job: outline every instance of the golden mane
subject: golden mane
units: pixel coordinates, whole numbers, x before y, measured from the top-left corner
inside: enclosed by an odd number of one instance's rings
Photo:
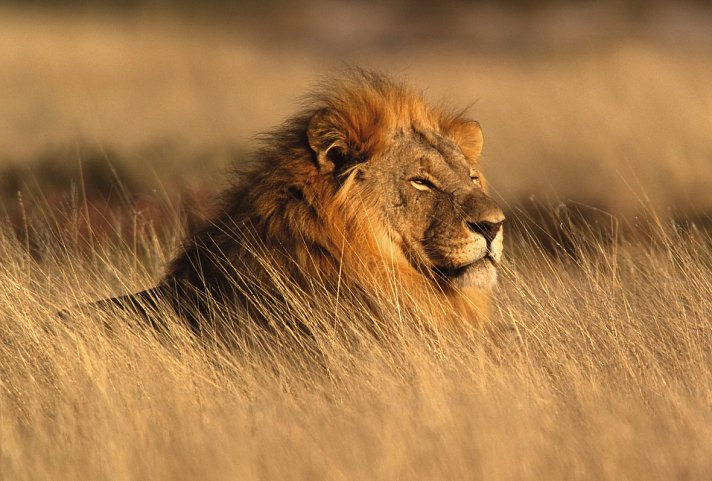
[[[238,307],[238,317],[256,318],[270,325],[270,307],[289,313],[291,298],[298,292],[306,300],[320,298],[327,304],[339,299],[366,307],[378,316],[407,309],[419,313],[437,323],[476,322],[486,316],[488,294],[480,289],[450,289],[434,282],[432,276],[414,267],[385,226],[384,212],[376,207],[379,193],[366,190],[359,181],[363,165],[383,153],[402,136],[415,134],[433,143],[442,136],[456,143],[459,152],[474,166],[483,143],[478,123],[466,119],[461,112],[451,112],[441,106],[429,107],[421,93],[366,70],[352,70],[345,77],[325,83],[305,100],[306,108],[271,132],[263,134],[252,165],[224,195],[213,218],[187,238],[158,287],[137,294],[115,298],[113,302],[135,304],[137,300],[166,299],[198,330],[205,317],[217,317]]]
[[[321,88],[304,99],[309,107],[274,131],[261,136],[263,147],[256,156],[261,163],[256,172],[269,172],[262,182],[254,183],[250,191],[263,218],[269,219],[265,232],[283,244],[290,243],[290,253],[300,266],[310,270],[309,274],[334,283],[326,273],[338,273],[340,283],[356,282],[365,285],[371,295],[386,301],[393,301],[394,289],[401,289],[400,300],[408,298],[417,303],[434,302],[438,311],[452,307],[465,318],[481,320],[489,311],[488,295],[476,289],[445,292],[432,286],[421,273],[415,270],[374,220],[379,216],[365,195],[354,195],[353,187],[358,165],[341,174],[342,183],[336,184],[319,169],[313,158],[315,149],[343,148],[362,161],[378,154],[397,133],[412,130],[426,134],[435,131],[454,138],[467,157],[475,161],[481,149],[481,136],[471,134],[470,128],[479,124],[466,118],[463,111],[452,112],[441,106],[431,107],[420,92],[369,71],[353,70],[343,77],[323,83]],[[292,185],[303,186],[302,193],[315,212],[279,210],[290,203],[284,197]],[[331,255],[316,255],[311,247],[316,243]],[[320,145],[311,145],[307,133],[310,127]],[[444,298],[448,301],[446,306],[441,305]],[[286,172],[285,177],[276,172]]]

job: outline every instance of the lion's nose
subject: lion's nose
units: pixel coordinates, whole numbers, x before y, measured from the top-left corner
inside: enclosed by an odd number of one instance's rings
[[[485,239],[488,246],[490,245],[498,233],[501,228],[504,221],[497,222],[482,221],[478,222],[467,222],[468,227],[474,232],[481,234]]]

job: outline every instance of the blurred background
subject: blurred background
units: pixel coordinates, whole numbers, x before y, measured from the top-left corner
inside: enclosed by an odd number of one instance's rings
[[[126,228],[127,208],[150,225],[172,222],[165,212],[183,209],[189,222],[203,215],[211,195],[225,185],[228,166],[245,161],[259,132],[275,125],[298,108],[300,97],[322,78],[352,64],[384,71],[426,90],[428,98],[460,107],[468,105],[485,130],[484,170],[507,211],[530,211],[533,204],[577,206],[606,219],[610,214],[634,224],[637,216],[652,210],[684,226],[709,226],[712,209],[712,7],[706,2],[582,1],[366,1],[346,0],[206,2],[146,0],[6,1],[0,1],[0,204],[11,223],[27,233],[28,217],[62,214],[68,219],[81,203],[82,221],[99,231]]]

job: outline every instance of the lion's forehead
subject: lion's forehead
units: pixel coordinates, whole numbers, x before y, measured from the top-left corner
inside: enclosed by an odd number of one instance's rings
[[[414,133],[413,135],[396,138],[384,156],[382,161],[386,164],[385,168],[397,173],[414,175],[420,172],[427,172],[431,174],[445,176],[444,180],[467,179],[472,168],[457,144],[453,140],[441,135],[435,135],[425,136]]]

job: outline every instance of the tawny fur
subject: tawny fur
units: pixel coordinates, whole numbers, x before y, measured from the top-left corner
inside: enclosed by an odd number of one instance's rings
[[[305,110],[261,138],[263,146],[256,154],[253,168],[239,176],[236,185],[224,193],[221,203],[212,219],[186,239],[158,286],[137,296],[165,298],[198,329],[202,318],[216,312],[211,304],[232,306],[240,318],[258,318],[269,325],[269,312],[264,312],[265,299],[279,303],[295,288],[307,296],[354,296],[383,315],[383,304],[418,310],[435,323],[477,323],[487,316],[490,290],[481,288],[454,288],[417,266],[417,254],[409,254],[397,232],[388,226],[389,210],[378,204],[379,188],[367,188],[362,180],[377,159],[382,158],[402,136],[422,138],[424,149],[444,143],[455,145],[456,154],[475,167],[483,144],[479,126],[461,113],[427,105],[420,93],[377,74],[358,70],[327,84],[307,98]]]

